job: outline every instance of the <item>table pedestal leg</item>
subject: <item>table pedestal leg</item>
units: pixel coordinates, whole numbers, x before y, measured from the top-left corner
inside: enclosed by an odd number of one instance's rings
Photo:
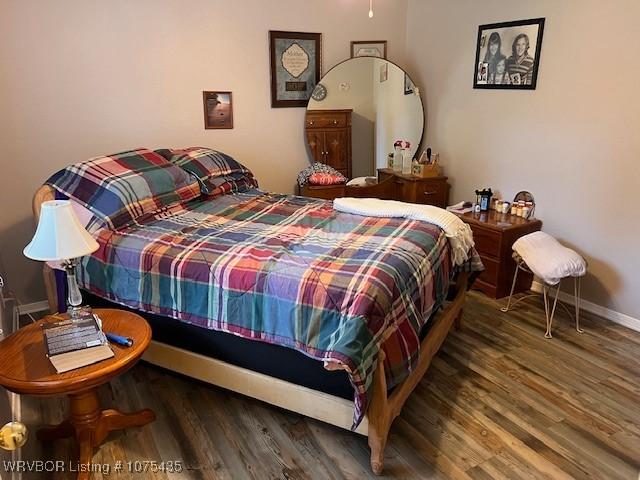
[[[154,420],[156,415],[148,409],[133,413],[125,414],[113,409],[101,410],[96,388],[83,392],[69,395],[70,405],[70,418],[56,426],[50,426],[40,429],[37,433],[38,438],[43,441],[48,441],[75,436],[79,449],[78,480],[88,479],[90,475],[90,465],[94,450],[102,444],[110,431],[124,429],[136,426],[142,426]]]

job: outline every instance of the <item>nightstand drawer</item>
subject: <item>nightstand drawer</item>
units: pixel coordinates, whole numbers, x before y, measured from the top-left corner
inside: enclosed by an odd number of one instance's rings
[[[491,285],[497,285],[498,283],[499,261],[483,255],[480,255],[482,261],[485,268],[485,270],[480,274],[478,278],[482,281]]]
[[[500,257],[500,245],[501,237],[501,233],[473,226],[470,227],[472,228],[475,245],[476,250],[482,255],[482,254],[498,258]]]

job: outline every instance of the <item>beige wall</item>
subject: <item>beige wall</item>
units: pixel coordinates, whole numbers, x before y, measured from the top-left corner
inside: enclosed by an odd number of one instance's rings
[[[30,206],[32,192],[51,174],[67,164],[95,156],[137,147],[205,145],[230,153],[253,170],[264,189],[292,193],[297,172],[307,165],[303,131],[304,108],[270,109],[268,30],[275,29],[323,33],[323,70],[348,57],[350,40],[388,39],[389,57],[402,62],[405,38],[406,0],[376,0],[374,19],[367,18],[368,4],[359,0],[237,0],[68,0],[56,2],[45,0],[1,0],[0,7],[0,151],[2,167],[0,222],[0,252],[11,287],[27,302],[45,299],[38,264],[22,258],[22,249],[33,233]],[[203,130],[202,90],[233,90],[234,130]]]
[[[640,255],[636,246],[640,231],[636,202],[640,185],[637,163],[640,158],[640,56],[640,36],[637,32],[640,4],[635,0],[617,0],[606,4],[595,0],[539,0],[530,3],[505,0],[407,0],[376,0],[374,20],[367,19],[367,2],[352,0],[259,1],[187,0],[88,1],[4,0],[0,1],[0,145],[3,179],[0,190],[0,272],[8,274],[9,284],[26,302],[44,299],[38,264],[24,259],[21,252],[33,232],[30,210],[31,194],[47,176],[68,163],[137,146],[208,145],[230,153],[253,169],[265,189],[291,193],[297,172],[307,164],[303,130],[304,109],[270,109],[267,33],[269,29],[323,32],[324,71],[349,55],[349,40],[388,38],[390,59],[406,67],[420,88],[427,110],[427,141],[439,152],[453,187],[452,201],[471,197],[476,187],[493,186],[509,197],[522,188],[533,191],[538,201],[538,216],[544,220],[544,229],[586,255],[591,265],[584,296],[598,304],[640,318]],[[484,91],[471,89],[477,28],[479,24],[541,16],[547,17],[537,91]],[[203,130],[201,90],[233,90],[235,129],[226,131]]]
[[[489,186],[500,189],[508,199],[521,189],[531,190],[538,201],[537,216],[545,222],[543,229],[584,254],[589,259],[589,272],[583,296],[598,304],[640,319],[640,230],[639,213],[640,177],[638,165],[640,158],[640,37],[638,30],[640,3],[636,0],[618,0],[607,2],[596,0],[538,0],[530,2],[517,2],[510,0],[410,0],[407,17],[408,70],[421,88],[427,113],[427,140],[436,150],[442,152],[442,162],[453,186],[451,201],[471,199],[475,188]],[[537,90],[533,91],[473,90],[472,83],[476,37],[479,24],[546,16]]]

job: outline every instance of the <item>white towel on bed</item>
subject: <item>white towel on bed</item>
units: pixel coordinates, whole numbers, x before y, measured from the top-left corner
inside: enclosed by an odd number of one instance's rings
[[[334,210],[358,215],[378,217],[395,217],[428,222],[434,224],[442,229],[450,242],[452,253],[452,261],[454,265],[460,265],[467,261],[469,253],[474,244],[471,228],[457,216],[443,209],[434,206],[408,203],[390,200],[384,200],[372,198],[361,198],[343,197],[334,200]]]
[[[512,246],[513,250],[517,252],[535,275],[549,285],[557,285],[563,277],[579,277],[586,274],[587,264],[583,257],[573,250],[563,246],[555,238],[544,232],[538,231],[519,238]]]

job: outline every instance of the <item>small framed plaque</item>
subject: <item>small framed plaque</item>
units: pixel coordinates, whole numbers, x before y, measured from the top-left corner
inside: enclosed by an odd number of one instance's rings
[[[296,107],[306,107],[310,97],[321,77],[321,33],[270,31],[271,99],[271,108]]]
[[[387,40],[377,40],[375,41],[351,41],[351,58],[360,57],[364,56],[369,57],[387,58]]]
[[[233,115],[232,92],[212,91],[203,91],[204,119],[205,129],[233,129]]]

